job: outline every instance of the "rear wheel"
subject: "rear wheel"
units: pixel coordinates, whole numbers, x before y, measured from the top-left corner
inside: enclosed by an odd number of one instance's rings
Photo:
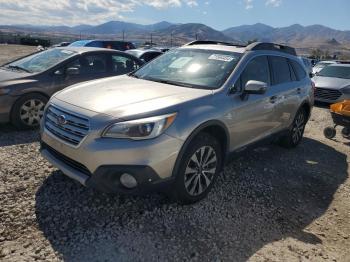
[[[280,145],[287,148],[292,148],[297,146],[301,141],[303,137],[304,132],[307,121],[306,112],[304,108],[301,108],[297,113],[294,119],[293,123],[291,127],[288,131],[287,134],[280,139]]]
[[[14,104],[11,115],[11,121],[13,125],[20,129],[30,129],[38,127],[40,125],[40,121],[44,113],[44,109],[48,99],[44,96],[40,94],[29,94],[22,97]]]
[[[178,173],[176,178],[175,185],[172,194],[179,203],[186,204],[194,203],[204,198],[210,191],[221,168],[222,158],[221,147],[217,139],[205,133],[199,135],[191,142],[182,158]]]

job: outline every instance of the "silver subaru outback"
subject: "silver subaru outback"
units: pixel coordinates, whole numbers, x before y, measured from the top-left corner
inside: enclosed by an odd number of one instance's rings
[[[56,93],[47,104],[41,127],[41,153],[51,163],[68,176],[88,187],[92,187],[102,191],[135,194],[151,191],[164,191],[170,194],[180,203],[193,203],[202,199],[208,194],[229,155],[242,150],[264,139],[272,138],[287,147],[296,147],[300,142],[313,105],[313,90],[312,83],[293,48],[269,43],[254,43],[247,46],[239,46],[228,43],[209,41],[195,41],[161,56],[129,75],[107,78],[75,85]]]

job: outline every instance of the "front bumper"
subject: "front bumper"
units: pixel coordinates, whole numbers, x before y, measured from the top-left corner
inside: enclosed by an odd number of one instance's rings
[[[160,191],[173,182],[172,171],[179,151],[182,145],[182,141],[164,134],[157,138],[151,140],[137,141],[116,139],[92,138],[87,137],[78,147],[73,147],[63,143],[46,129],[44,128],[41,134],[41,152],[44,158],[48,160],[51,164],[59,169],[66,175],[86,186],[108,193],[113,193],[140,194],[151,191]],[[137,180],[137,187],[133,189],[128,189],[120,183],[120,176],[124,173],[129,173]]]

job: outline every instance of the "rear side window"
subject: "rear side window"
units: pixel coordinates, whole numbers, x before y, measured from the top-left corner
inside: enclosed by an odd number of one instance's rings
[[[241,85],[243,89],[249,80],[254,80],[264,82],[268,84],[270,83],[269,78],[269,70],[268,61],[266,56],[260,56],[251,60],[243,72],[241,76]]]
[[[273,84],[276,85],[285,83],[290,82],[292,81],[291,76],[290,68],[288,62],[286,58],[282,57],[275,56],[271,56],[269,57],[272,69],[273,80]]]
[[[297,62],[293,60],[289,60],[293,68],[296,75],[298,81],[299,81],[305,78],[306,77],[306,73],[303,67]]]

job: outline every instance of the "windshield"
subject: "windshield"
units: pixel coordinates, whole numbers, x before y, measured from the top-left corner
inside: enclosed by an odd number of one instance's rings
[[[320,62],[316,64],[315,67],[318,68],[322,68],[335,63],[330,62]]]
[[[142,79],[195,88],[212,89],[219,88],[227,79],[237,64],[242,54],[237,53],[213,50],[187,49],[176,49],[176,50],[168,52],[147,64],[133,74],[136,77]]]
[[[31,55],[8,64],[4,67],[12,68],[25,71],[31,73],[37,73],[42,72],[66,59],[71,56],[72,56],[76,53],[70,50],[58,49],[52,49],[45,51]]]
[[[346,79],[350,79],[350,67],[344,66],[328,66],[321,70],[318,74],[318,76],[328,77],[341,78]]]

